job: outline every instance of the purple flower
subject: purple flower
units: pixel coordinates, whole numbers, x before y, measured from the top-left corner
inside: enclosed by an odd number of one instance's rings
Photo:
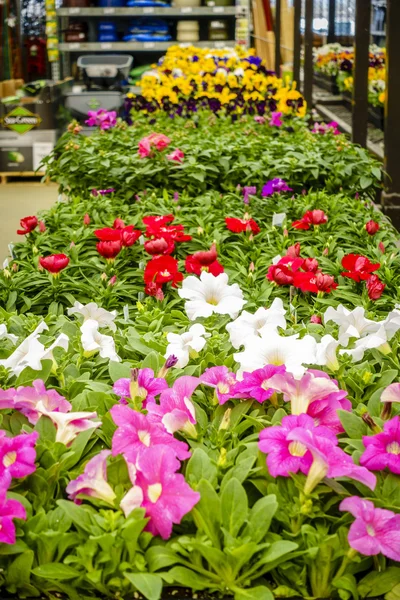
[[[339,507],[340,510],[349,512],[356,518],[350,527],[348,538],[349,543],[352,548],[364,555],[371,556],[381,553],[385,556],[398,562],[400,561],[400,515],[388,510],[374,507],[374,505],[371,501],[354,496],[343,499]]]
[[[94,188],[91,190],[91,194],[96,197],[100,195],[102,196],[113,193],[115,192],[115,188],[111,188],[100,190]]]
[[[35,462],[36,454],[34,447],[38,438],[38,433],[34,432],[30,434],[25,433],[14,437],[7,437],[5,431],[1,430],[0,433],[0,491],[8,488],[13,478],[21,478],[31,474],[36,470]]]
[[[36,424],[42,413],[36,409],[39,401],[48,411],[66,413],[70,411],[72,407],[68,401],[55,390],[47,390],[43,381],[38,379],[32,382],[32,386],[21,386],[14,390],[14,396],[13,405],[8,407],[13,408],[25,415],[31,424]],[[0,408],[6,408],[1,400],[0,401]]]
[[[100,499],[109,504],[113,505],[116,496],[113,490],[107,481],[107,464],[106,466],[107,457],[111,454],[111,450],[103,450],[87,462],[83,473],[69,483],[66,488],[66,492],[69,494],[69,498],[77,504],[82,504],[81,495]]]
[[[300,442],[289,439],[289,435],[292,431],[300,428],[308,431],[312,431],[317,435],[324,436],[331,440],[332,445],[337,444],[336,436],[324,427],[316,427],[312,418],[307,415],[304,414],[300,415],[289,415],[282,418],[282,425],[269,427],[260,432],[259,443],[259,447],[261,451],[267,454],[267,464],[270,474],[274,477],[280,476],[289,477],[291,473],[296,473],[299,471],[307,475],[313,462],[313,458],[311,453],[305,445]]]
[[[338,123],[334,121],[331,122],[327,124],[323,123],[315,123],[311,133],[315,133],[324,135],[327,133],[332,133],[333,135],[337,135],[341,134],[338,128]]]
[[[243,394],[247,397],[253,398],[261,403],[265,401],[271,397],[275,390],[268,384],[271,377],[277,374],[284,374],[286,370],[285,366],[268,365],[249,373],[245,372],[243,375],[243,381],[237,383],[234,389],[234,393]]]
[[[281,118],[282,116],[282,112],[273,111],[271,114],[271,118],[269,122],[270,127],[271,126],[280,127],[283,125],[283,122]]]
[[[104,109],[100,109],[96,111],[88,111],[88,119],[84,122],[90,127],[98,126],[100,129],[105,130],[112,128],[116,125],[116,119],[117,115],[116,111],[108,111]]]
[[[119,405],[114,405],[111,410],[111,415],[115,423],[118,427],[112,439],[112,452],[114,456],[118,454],[123,454],[127,460],[135,464],[138,457],[146,448],[162,444],[171,448],[179,460],[185,460],[191,456],[187,444],[176,439],[170,434],[165,429],[161,424],[152,422],[143,414],[128,407]]]
[[[256,186],[244,186],[242,190],[243,194],[243,200],[244,204],[249,204],[249,197],[250,195],[254,195],[257,193],[257,189]]]
[[[5,495],[0,495],[0,542],[7,544],[15,544],[16,540],[15,530],[15,526],[13,522],[15,518],[26,520],[26,511],[23,505],[19,501],[11,499],[7,499]]]
[[[235,374],[229,371],[228,367],[224,366],[217,366],[206,369],[204,373],[199,378],[202,383],[214,388],[219,404],[223,404],[235,397],[245,397],[243,396],[235,396],[235,392],[234,389],[237,382],[235,376]]]
[[[120,400],[123,402],[138,397],[142,399],[144,408],[150,402],[155,402],[155,397],[168,387],[168,385],[164,379],[154,377],[154,373],[152,369],[148,368],[138,369],[134,376],[130,379],[126,378],[121,378],[114,383],[113,390],[116,395],[120,396]]]
[[[279,193],[288,191],[292,191],[292,190],[283,179],[279,178],[275,178],[270,180],[263,186],[262,191],[262,196],[265,197],[273,195],[275,193]]]
[[[400,474],[400,417],[396,416],[390,420],[384,423],[384,432],[371,436],[363,436],[363,442],[366,449],[360,458],[360,464],[371,470],[383,470],[387,467],[392,473]]]
[[[173,196],[173,200],[174,202],[178,202],[179,200],[179,192],[174,192]]]

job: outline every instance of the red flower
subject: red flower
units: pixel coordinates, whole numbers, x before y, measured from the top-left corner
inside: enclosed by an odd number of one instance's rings
[[[172,239],[168,238],[161,237],[151,240],[144,242],[144,247],[145,251],[152,255],[165,255],[170,254],[175,250],[175,245]]]
[[[88,226],[89,225],[91,221],[90,217],[87,212],[84,216],[83,221],[84,226]]]
[[[171,213],[166,215],[156,216],[152,215],[143,217],[142,221],[146,226],[146,234],[148,229],[155,228],[157,230],[161,227],[173,221],[175,217]]]
[[[366,223],[365,228],[367,232],[370,236],[372,236],[376,234],[380,228],[380,227],[379,223],[378,223],[373,220],[371,220]]]
[[[236,233],[245,232],[243,231],[250,232],[250,230],[253,234],[257,234],[261,231],[258,225],[253,219],[243,219],[231,218],[227,217],[225,220],[227,228],[231,231]]]
[[[95,229],[94,233],[99,240],[102,241],[120,241],[121,239],[121,232],[119,229],[107,228],[104,228],[96,230]]]
[[[114,260],[119,253],[122,249],[122,242],[119,238],[118,240],[107,240],[98,242],[96,245],[97,250],[99,254],[108,260]]]
[[[299,258],[294,259],[287,256],[280,259],[278,263],[270,266],[268,270],[267,277],[269,280],[274,282],[279,285],[289,285],[293,284],[294,274],[302,267],[303,263],[303,259]]]
[[[313,272],[315,273],[318,269],[318,261],[314,258],[305,258],[304,261],[302,268],[307,272]]]
[[[117,218],[114,220],[113,227],[115,229],[123,229],[125,226],[125,224],[123,220],[119,218]]]
[[[53,274],[53,275],[57,275],[60,271],[67,267],[69,263],[69,258],[64,254],[54,254],[46,257],[41,257],[39,260],[40,265],[49,272]]]
[[[21,235],[25,235],[28,234],[34,230],[38,224],[38,220],[37,220],[36,216],[28,216],[26,217],[21,219],[20,222],[21,230],[17,230],[17,234]]]
[[[310,229],[311,225],[320,225],[326,223],[328,219],[323,210],[315,210],[306,212],[301,219],[292,223],[292,226],[297,229],[301,229],[306,230]]]
[[[143,233],[139,230],[135,230],[133,225],[131,225],[117,230],[120,234],[122,243],[124,247],[129,247],[133,245]]]
[[[162,301],[164,298],[164,294],[162,290],[161,284],[158,284],[154,282],[150,282],[145,285],[145,293],[148,295],[156,297],[157,300]]]
[[[185,263],[185,268],[188,273],[193,273],[200,275],[203,270],[209,272],[213,275],[216,276],[225,271],[224,269],[217,259],[217,253],[215,244],[214,243],[209,251],[201,251],[197,252],[192,255],[187,256]]]
[[[298,272],[294,274],[294,278],[293,285],[305,292],[315,292],[313,293],[321,292],[330,293],[332,290],[337,288],[338,284],[334,282],[334,277],[323,273],[319,271],[318,273],[306,272],[308,273]]]
[[[312,315],[310,318],[310,323],[318,324],[322,324],[322,320],[320,316],[316,315]]]
[[[300,254],[300,250],[301,248],[300,243],[296,243],[293,245],[288,247],[287,251],[286,256],[289,256],[293,258],[297,258]]]
[[[176,287],[176,283],[183,280],[183,275],[178,270],[178,261],[169,255],[152,258],[147,264],[144,273],[144,282],[147,284],[152,283],[163,284],[171,280],[173,287]]]
[[[377,275],[373,274],[367,279],[366,284],[368,295],[371,300],[376,300],[380,298],[386,286],[380,279]]]
[[[362,280],[367,280],[372,272],[380,268],[380,263],[372,264],[368,258],[362,255],[353,254],[349,254],[344,256],[342,260],[342,266],[350,272],[342,272],[342,275],[350,278],[359,283]]]

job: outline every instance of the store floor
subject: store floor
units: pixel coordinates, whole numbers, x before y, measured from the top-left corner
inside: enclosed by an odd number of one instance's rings
[[[0,269],[4,259],[8,254],[8,243],[13,242],[20,241],[21,237],[16,234],[16,231],[19,227],[19,220],[25,216],[36,215],[38,211],[48,209],[57,199],[57,194],[58,186],[54,184],[45,185],[38,182],[31,183],[8,183],[0,186]]]

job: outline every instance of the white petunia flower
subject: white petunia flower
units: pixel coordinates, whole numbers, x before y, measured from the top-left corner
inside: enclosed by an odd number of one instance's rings
[[[199,317],[210,317],[213,313],[222,314],[228,314],[232,318],[236,318],[243,306],[247,302],[243,298],[243,294],[238,284],[228,285],[228,274],[222,273],[215,277],[210,273],[203,271],[199,279],[194,276],[190,276],[184,279],[181,289],[178,290],[180,297],[188,300],[185,304],[185,310],[190,320],[194,320]]]
[[[252,372],[269,364],[274,365],[285,365],[288,372],[292,373],[295,378],[299,378],[305,373],[306,369],[304,365],[311,364],[315,364],[317,343],[313,337],[308,334],[300,340],[298,334],[290,336],[280,336],[275,330],[269,330],[263,337],[259,338],[254,337],[248,338],[243,352],[234,354],[235,360],[240,363],[240,370],[238,374],[239,378],[242,377],[243,372]]]
[[[81,304],[80,302],[76,301],[73,306],[67,310],[68,315],[77,314],[82,315],[85,323],[88,320],[94,320],[99,324],[99,328],[104,327],[109,327],[113,331],[117,330],[114,321],[117,315],[117,311],[108,311],[98,306],[95,302],[91,302],[85,305]]]
[[[7,328],[5,324],[0,324],[0,340],[4,339],[8,339],[9,340],[14,344],[18,341],[18,336],[13,335],[8,333]]]
[[[330,370],[335,371],[339,369],[339,363],[337,357],[337,349],[340,343],[329,334],[322,337],[321,341],[317,343],[315,364],[321,366],[327,366]]]
[[[384,353],[390,352],[390,348],[387,342],[387,336],[383,325],[376,333],[372,333],[356,341],[352,349],[347,348],[339,351],[339,354],[344,355],[342,354],[351,355],[353,362],[358,362],[363,359],[364,354],[366,350],[377,348]]]
[[[174,365],[178,368],[184,368],[189,363],[190,355],[199,352],[203,349],[206,343],[206,338],[210,337],[210,335],[201,324],[195,324],[188,329],[188,331],[182,334],[168,333],[167,338],[169,343],[165,355],[164,355],[166,359],[172,355],[178,358],[178,362]]]
[[[99,324],[96,320],[88,319],[80,328],[82,334],[81,337],[81,341],[84,351],[88,353],[97,352],[97,350],[102,358],[108,358],[116,362],[120,362],[120,358],[116,353],[114,339],[110,336],[102,334],[98,331]]]
[[[337,308],[329,307],[324,314],[324,320],[325,324],[332,321],[339,326],[339,333],[338,340],[341,346],[347,346],[350,338],[361,338],[371,333],[375,333],[381,328],[381,323],[370,320],[365,317],[365,309],[362,307],[357,307],[351,311],[347,309],[341,304]]]
[[[226,328],[230,336],[230,342],[234,348],[239,349],[241,345],[244,345],[249,337],[253,337],[264,336],[269,329],[277,330],[278,326],[286,330],[286,321],[285,316],[286,312],[283,306],[283,302],[280,298],[276,298],[268,309],[260,307],[253,315],[247,311],[243,311],[237,319],[227,325]]]
[[[11,370],[16,377],[23,371],[25,367],[29,367],[35,370],[41,370],[42,366],[41,361],[47,359],[53,360],[53,351],[56,347],[60,347],[66,350],[68,346],[69,338],[64,334],[60,334],[54,343],[50,347],[46,349],[44,345],[38,340],[39,335],[45,330],[49,330],[46,324],[43,320],[37,327],[34,332],[27,337],[15,350],[7,359],[0,360],[0,365]]]

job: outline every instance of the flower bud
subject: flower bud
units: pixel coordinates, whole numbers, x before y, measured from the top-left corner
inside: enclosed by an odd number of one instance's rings
[[[88,213],[87,212],[84,216],[83,221],[84,226],[88,226],[89,225],[91,221],[90,217]]]
[[[322,324],[322,320],[320,316],[316,315],[312,315],[310,319],[310,323],[318,324]]]
[[[106,273],[103,272],[100,277],[101,280],[103,281],[107,280],[108,277]]]
[[[3,271],[3,276],[6,278],[10,278],[11,276],[11,272],[6,268],[4,268]]]
[[[117,280],[117,279],[116,275],[113,275],[110,279],[108,283],[108,286],[114,286]]]
[[[161,378],[165,378],[166,375],[169,369],[173,367],[177,364],[178,360],[178,358],[174,355],[170,355],[167,359],[165,363],[158,373],[157,377]]]
[[[225,412],[221,421],[219,428],[219,430],[226,430],[229,428],[230,422],[230,418],[232,409],[230,408],[228,408]]]
[[[44,221],[41,220],[39,223],[39,230],[42,234],[43,233],[46,231],[46,227]]]
[[[365,412],[365,413],[361,415],[361,417],[364,422],[371,430],[374,434],[381,433],[382,429],[376,424],[371,415],[367,412]]]

